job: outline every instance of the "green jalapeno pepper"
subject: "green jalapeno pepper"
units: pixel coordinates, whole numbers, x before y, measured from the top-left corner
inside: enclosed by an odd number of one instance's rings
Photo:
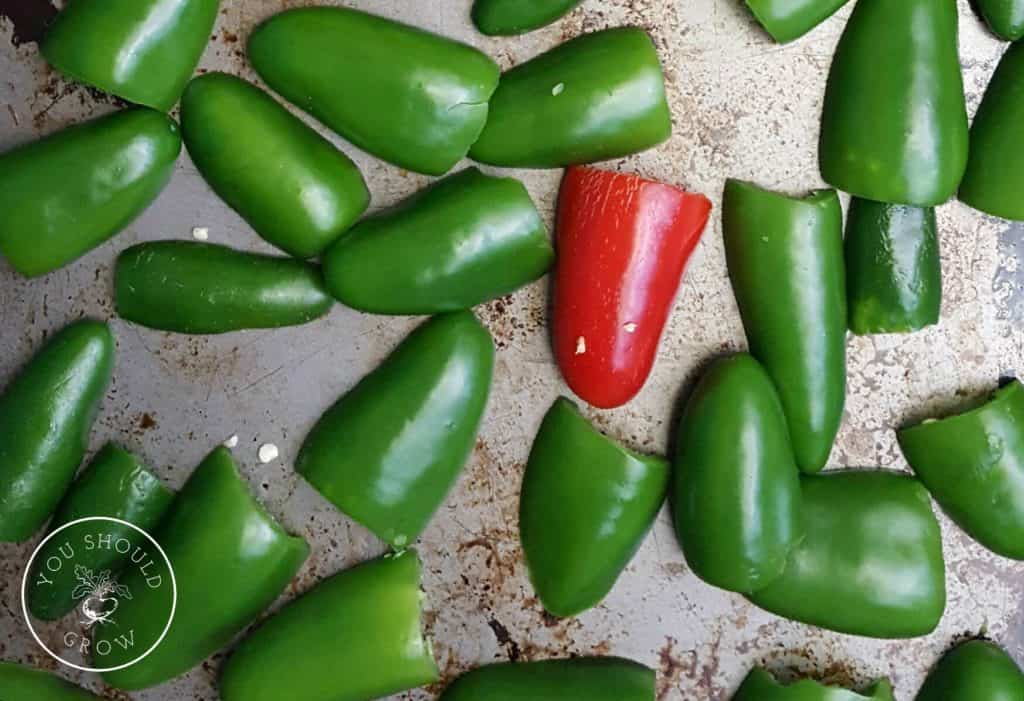
[[[1015,41],[1024,37],[1024,0],[976,0],[975,6],[984,18],[991,30],[999,37],[1008,41]]]
[[[748,597],[757,605],[778,615],[843,633],[880,638],[905,638],[926,635],[936,628],[945,608],[945,579],[941,535],[926,489],[916,480],[900,473],[878,471],[829,473],[802,477],[802,509],[805,538],[792,552],[782,576]]]
[[[296,470],[341,511],[355,519],[398,550],[408,545],[418,536],[445,497],[470,454],[488,398],[494,363],[494,344],[488,332],[469,311],[436,316],[416,329],[376,370],[365,377],[322,416],[306,438],[296,461]]]
[[[777,43],[785,43],[801,37],[835,14],[849,0],[746,0],[746,4],[758,21]]]
[[[617,28],[581,36],[504,73],[491,101],[486,127],[470,151],[470,157],[479,162],[507,167],[552,168],[620,157],[648,149],[670,138],[672,125],[658,55],[648,34],[637,28]]]
[[[98,697],[75,685],[51,673],[8,662],[0,662],[0,690],[3,701],[101,701]]]
[[[810,679],[802,679],[787,685],[779,684],[770,673],[762,668],[754,668],[748,675],[732,698],[732,701],[894,701],[894,695],[890,682],[882,678],[868,687],[862,694],[841,687],[825,685]]]
[[[48,62],[66,75],[129,101],[166,112],[176,103],[197,65],[210,36],[218,12],[219,0],[74,0],[58,16],[41,46],[42,53]]]
[[[183,138],[191,158],[211,187],[267,241],[298,258],[317,256],[356,221],[369,205],[370,194],[354,162],[260,89],[241,79],[218,72],[193,79],[182,98],[181,117]]]
[[[960,188],[959,199],[975,209],[1010,220],[1024,221],[1024,199],[1020,195],[1024,188],[1024,170],[1020,167],[1024,158],[1024,139],[1020,127],[1024,118],[1024,43],[1019,42],[1010,46],[1004,54],[988,86],[971,128],[970,137],[970,154],[966,173]]]
[[[1013,701],[1024,698],[1024,673],[1004,650],[993,644],[982,640],[973,640],[958,645],[945,655],[926,679],[916,697],[916,701]]]
[[[688,563],[695,574],[712,585],[738,592],[753,592],[782,575],[789,554],[802,539],[799,472],[794,461],[781,402],[767,373],[751,355],[742,354],[717,360],[703,376],[690,396],[678,430],[674,466],[673,511],[676,531]]]
[[[461,676],[446,689],[440,697],[441,701],[519,701],[524,698],[533,701],[564,701],[568,699],[586,699],[590,701],[655,701],[655,671],[633,661],[614,657],[579,657],[568,659],[548,660],[524,663],[504,663],[487,665],[473,670]]]
[[[897,432],[901,449],[918,476],[949,516],[970,535],[987,548],[1006,557],[1024,561],[1024,385],[1014,380],[999,390],[991,401],[977,409],[942,420],[925,422]]]
[[[223,701],[278,701],[286,697],[307,701],[361,701],[379,698],[437,681],[440,675],[429,645],[421,631],[422,603],[424,597],[420,589],[420,568],[415,551],[407,550],[344,571],[326,580],[275,615],[240,644],[225,665],[219,685]]]
[[[498,82],[500,69],[489,57],[471,47],[415,28],[346,7],[295,8],[270,18],[253,32],[248,47],[250,58],[259,75],[274,90],[365,151],[401,167],[431,175],[444,174],[463,158],[482,130],[488,114],[488,102]]]
[[[111,377],[114,361],[114,339],[105,323],[86,320],[73,323],[54,335],[0,394],[0,433],[4,438],[0,445],[0,541],[19,542],[31,537],[52,514],[71,483],[88,446],[89,433]]]
[[[270,328],[302,324],[325,315],[333,304],[318,268],[302,261],[244,252],[213,244],[188,241],[161,241],[138,244],[121,253],[116,263],[115,300],[118,314],[125,319],[148,327],[190,334],[214,334],[243,329]]]
[[[569,400],[560,397],[549,410],[534,441],[523,480],[519,515],[522,545],[531,580],[545,609],[556,616],[573,616],[601,602],[638,549],[664,501],[669,474],[668,465],[662,458],[642,455],[623,448],[594,429]]]
[[[303,538],[291,536],[254,500],[226,448],[217,448],[198,466],[171,505],[154,536],[161,545],[173,567],[177,584],[177,609],[166,637],[148,656],[123,669],[103,673],[104,679],[115,688],[132,690],[150,687],[181,675],[222,647],[266,609],[283,591],[307,557],[309,549]],[[93,635],[94,662],[106,668],[128,663],[159,638],[167,619],[166,586],[158,590],[147,586],[139,569],[133,569],[121,581],[135,595],[119,603],[117,626],[100,626]],[[134,636],[134,647],[126,648],[114,643],[129,630]],[[104,648],[101,641],[108,641],[111,652],[99,660],[94,653]]]
[[[24,276],[39,276],[66,265],[118,233],[147,208],[167,184],[182,145],[177,125],[169,117],[149,109],[129,109],[72,127],[0,155],[0,249],[13,267]]]
[[[555,257],[544,224],[524,186],[516,179],[487,176],[473,167],[442,180],[396,208],[362,221],[328,250],[323,260],[325,282],[333,295],[347,306],[367,312],[390,314],[426,314],[466,309],[513,291],[545,274]]]
[[[473,22],[482,33],[493,36],[506,36],[523,34],[554,22],[579,5],[582,0],[475,0],[472,13]]]
[[[944,203],[956,193],[966,166],[968,149],[968,124],[958,50],[958,13],[956,0],[858,0],[834,55],[826,89],[819,146],[819,162],[823,178],[831,185],[856,196],[880,202],[928,207]]]
[[[828,458],[841,421],[845,400],[846,298],[844,277],[841,205],[834,190],[817,191],[803,198],[792,198],[731,179],[726,184],[723,207],[723,230],[728,268],[752,355],[761,362],[774,382],[783,405],[798,466],[807,473],[822,470]]]
[[[938,322],[941,308],[941,267],[934,209],[875,202],[853,197],[849,208],[844,245],[849,329],[856,334],[898,333],[918,330]]]
[[[148,532],[156,528],[174,495],[132,455],[114,444],[107,444],[96,456],[90,465],[70,488],[58,508],[50,527],[51,531],[79,519],[98,516],[116,518],[131,523]],[[76,607],[78,602],[72,593],[78,583],[71,568],[66,566],[55,572],[47,570],[44,565],[51,556],[59,559],[61,548],[70,543],[81,543],[82,537],[94,527],[90,522],[67,527],[45,544],[35,556],[35,566],[29,576],[28,607],[33,616],[46,620],[58,619]],[[88,567],[93,572],[110,571],[116,574],[128,557],[110,549],[79,550],[74,550],[75,564]],[[103,530],[113,538],[127,541],[133,548],[143,543],[144,537],[130,527],[107,523]]]

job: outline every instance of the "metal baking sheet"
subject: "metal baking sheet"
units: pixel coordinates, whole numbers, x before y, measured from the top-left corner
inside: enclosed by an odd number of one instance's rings
[[[546,280],[478,309],[499,346],[494,389],[485,425],[463,476],[419,543],[430,607],[426,620],[445,682],[478,663],[582,654],[629,656],[658,669],[658,699],[724,699],[754,663],[856,685],[888,674],[902,699],[911,698],[927,669],[954,638],[985,631],[1024,664],[1024,566],[989,554],[942,517],[948,572],[949,609],[935,634],[912,641],[878,641],[836,634],[773,617],[734,595],[703,585],[688,571],[665,512],[605,603],[576,618],[559,621],[544,614],[527,580],[517,536],[517,496],[523,467],[534,432],[551,401],[566,391],[548,349]],[[48,333],[83,315],[111,320],[118,342],[117,374],[91,439],[93,450],[112,439],[141,455],[170,485],[178,487],[210,447],[236,433],[241,439],[235,453],[254,491],[289,528],[310,540],[314,553],[283,599],[293,598],[321,578],[383,551],[376,539],[333,509],[290,467],[306,429],[331,402],[382,359],[419,320],[365,315],[337,306],[327,319],[299,328],[193,338],[147,330],[115,319],[111,304],[111,267],[117,251],[142,240],[189,237],[192,227],[209,227],[211,241],[264,251],[268,247],[208,189],[184,153],[169,187],[145,215],[107,245],[46,278],[26,282],[0,261],[0,381],[6,381]],[[630,23],[650,30],[662,56],[676,126],[672,140],[655,150],[608,164],[708,194],[719,205],[724,178],[734,176],[794,192],[823,185],[816,167],[818,115],[831,56],[850,7],[802,40],[781,48],[771,42],[737,0],[588,0],[565,20],[517,39],[489,39],[475,33],[468,19],[470,0],[357,0],[346,3],[472,43],[508,67],[581,33]],[[945,296],[941,324],[918,334],[850,339],[848,412],[830,464],[905,468],[892,428],[995,386],[999,377],[1024,371],[1024,229],[951,203],[939,209]],[[644,450],[664,451],[682,391],[709,356],[744,346],[743,333],[728,282],[718,217],[713,216],[672,315],[653,375],[640,397],[622,410],[587,413],[608,433]],[[60,79],[37,55],[35,22],[47,16],[46,0],[0,0],[0,150],[118,107],[115,100]],[[261,19],[288,7],[313,3],[282,0],[226,0],[201,67],[256,78],[245,60],[244,39]],[[0,546],[0,657],[56,670],[57,665],[32,642],[19,614],[19,577],[33,543]],[[961,0],[961,45],[966,91],[973,112],[1002,49]],[[96,677],[59,671],[114,699],[213,701],[220,654],[186,676],[152,690],[127,695],[104,688]],[[427,179],[380,163],[331,136],[362,168],[380,208],[425,186]],[[559,172],[519,172],[545,214],[551,218]],[[255,454],[266,441],[279,445],[282,457],[267,466]],[[440,685],[396,698],[430,698]]]

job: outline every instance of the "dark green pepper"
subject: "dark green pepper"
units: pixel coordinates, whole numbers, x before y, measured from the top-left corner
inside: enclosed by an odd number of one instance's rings
[[[582,0],[475,0],[472,12],[473,22],[482,33],[493,36],[506,36],[523,34],[554,22],[579,5]]]
[[[55,514],[50,530],[83,518],[100,516],[116,518],[131,523],[148,532],[156,527],[173,498],[173,492],[162,484],[137,458],[113,444],[107,444],[67,492]],[[35,556],[35,565],[29,577],[28,607],[33,616],[46,620],[58,619],[76,607],[79,602],[72,593],[78,583],[71,567],[64,567],[55,573],[44,568],[49,557],[59,557],[61,547],[68,543],[81,543],[84,535],[95,529],[92,523],[83,523],[66,528],[45,544]],[[87,552],[78,547],[75,551],[75,564],[85,566],[97,573],[107,570],[117,574],[128,557],[110,549],[95,549]],[[103,531],[114,540],[125,540],[135,547],[143,544],[145,538],[134,529],[106,522]]]
[[[649,531],[665,498],[669,474],[668,464],[663,458],[642,455],[622,447],[593,428],[571,401],[560,397],[549,410],[534,441],[523,480],[519,515],[522,545],[531,580],[545,609],[556,616],[573,616],[596,605],[607,595]]]
[[[477,668],[461,676],[443,692],[439,701],[569,701],[655,701],[655,671],[633,661],[614,657],[578,657],[569,659],[546,660],[537,662],[493,664]]]
[[[639,28],[617,28],[581,36],[504,73],[490,104],[490,114],[482,134],[469,153],[478,162],[508,167],[551,168],[594,162],[629,155],[657,145],[670,137],[672,126],[658,54],[649,36]]]
[[[271,88],[365,151],[408,170],[434,175],[444,174],[463,158],[482,130],[488,114],[488,102],[497,84],[500,70],[490,58],[472,47],[412,27],[349,8],[317,7],[289,10],[271,18],[256,29],[248,42],[249,56],[258,73]]]
[[[87,253],[126,227],[157,197],[171,177],[176,159],[182,147],[177,124],[163,114],[147,109],[129,109],[72,127],[0,155],[0,251],[21,275],[38,276],[59,268]]]
[[[1024,199],[1020,196],[1024,188],[1024,137],[1019,126],[1024,122],[1024,43],[1019,42],[1010,46],[1003,56],[988,86],[971,128],[970,137],[970,155],[966,173],[960,188],[959,199],[975,209],[1010,220],[1024,221]]]
[[[892,205],[853,197],[850,203],[844,240],[849,330],[858,335],[917,331],[938,322],[941,308],[941,267],[934,209],[904,205]]]
[[[723,207],[723,232],[729,272],[751,351],[763,365],[776,385],[785,412],[798,467],[807,473],[822,470],[828,458],[841,421],[845,401],[847,316],[842,233],[842,212],[837,194],[830,190],[817,191],[803,198],[792,198],[731,179],[726,184]]]
[[[783,408],[770,378],[753,356],[742,354],[717,360],[703,376],[690,396],[678,430],[674,466],[673,510],[676,532],[691,570],[702,579],[718,587],[739,592],[753,592],[782,575],[789,554],[802,539],[799,472],[793,458]]]
[[[226,448],[217,448],[198,466],[177,496],[155,535],[173,566],[177,583],[177,611],[166,637],[148,656],[124,669],[104,673],[104,679],[115,688],[133,690],[154,686],[182,674],[225,645],[268,607],[283,591],[307,557],[309,549],[303,538],[291,536],[254,500]],[[102,640],[110,643],[111,652],[101,659],[93,658],[105,668],[128,663],[159,638],[167,620],[166,586],[158,590],[147,587],[140,569],[133,569],[121,581],[135,596],[119,603],[117,625],[98,627],[94,634],[93,651],[102,649]],[[134,633],[134,647],[126,649],[113,642],[127,631]]]
[[[317,267],[301,261],[239,251],[215,244],[187,241],[160,241],[139,244],[123,251],[116,263],[115,297],[117,313],[125,319],[148,327],[191,334],[213,334],[245,329],[278,327],[302,324],[327,314],[333,303]]]
[[[993,644],[982,640],[973,640],[958,645],[946,654],[926,679],[915,701],[1018,701],[1024,698],[1024,673],[1004,650]]]
[[[58,70],[74,79],[94,86],[129,101],[166,112],[178,101],[208,42],[218,12],[219,0],[74,0],[60,14],[41,45],[42,55]]]
[[[193,162],[213,189],[267,241],[298,258],[317,256],[360,218],[371,198],[356,165],[343,153],[258,88],[241,79],[221,73],[211,73],[192,80],[182,98],[181,115],[183,138]]]
[[[332,294],[347,306],[367,312],[390,314],[427,314],[465,309],[513,291],[545,274],[555,257],[544,224],[524,186],[516,179],[487,176],[473,167],[445,179],[396,207],[361,222],[327,251],[323,263],[325,280]]]
[[[938,421],[929,421],[899,431],[898,438],[902,451],[920,479],[951,518],[969,534],[988,549],[1009,558],[1024,560],[1024,385],[1014,380],[999,390],[990,402],[972,411]]]
[[[992,32],[1002,39],[1009,41],[1015,41],[1024,37],[1024,0],[976,0],[975,5],[986,21]]]
[[[777,43],[785,43],[801,37],[829,18],[849,0],[746,0],[746,4],[758,21]]]
[[[882,679],[875,682],[861,694],[841,687],[825,685],[810,679],[803,679],[787,685],[780,684],[769,672],[761,668],[754,668],[747,676],[733,697],[731,701],[894,701],[893,690],[888,680]]]
[[[53,513],[71,483],[88,446],[89,433],[111,377],[114,363],[114,339],[105,323],[85,320],[71,324],[53,336],[4,390],[0,398],[0,433],[4,438],[0,445],[0,541],[19,542],[31,537]]]
[[[305,701],[362,701],[379,698],[437,681],[440,675],[429,644],[420,630],[424,595],[420,592],[420,568],[415,551],[407,550],[344,571],[326,580],[276,614],[239,645],[224,667],[219,687],[223,701],[279,701],[288,697]]]
[[[365,377],[322,416],[305,440],[294,467],[335,506],[394,547],[401,550],[417,538],[449,490],[473,449],[490,390],[495,352],[490,334],[469,311],[436,316],[416,329],[377,369]]]
[[[98,697],[71,683],[48,672],[8,662],[0,662],[0,689],[2,701],[101,701]]]
[[[880,638],[906,638],[926,635],[935,629],[945,609],[945,575],[940,531],[926,489],[916,480],[901,473],[878,471],[832,473],[802,477],[802,508],[805,539],[791,554],[783,576],[748,597],[758,606],[781,616],[843,633]]]
[[[826,87],[819,147],[819,161],[823,178],[836,188],[869,200],[926,207],[944,203],[956,193],[968,158],[968,124],[958,50],[958,0],[858,0],[837,48]]]

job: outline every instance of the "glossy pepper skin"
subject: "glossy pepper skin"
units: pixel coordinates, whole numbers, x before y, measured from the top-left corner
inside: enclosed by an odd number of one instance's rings
[[[936,628],[945,608],[945,582],[941,535],[926,489],[916,480],[900,473],[879,471],[849,471],[802,477],[802,509],[805,538],[791,554],[783,575],[748,597],[758,606],[781,616],[842,633],[879,638],[909,638],[928,634]]]
[[[509,293],[542,276],[550,268],[554,255],[543,221],[524,186],[516,179],[489,176],[472,167],[438,182],[398,206],[364,220],[329,249],[323,260],[325,281],[332,294],[345,305],[366,312],[386,314],[426,314],[462,310]]]
[[[751,355],[741,354],[717,360],[699,381],[687,403],[677,434],[672,501],[676,532],[691,570],[707,583],[732,591],[748,593],[767,585],[783,573],[789,554],[803,538],[799,473],[793,458],[781,402],[768,374]]]
[[[669,138],[672,126],[659,59],[650,37],[638,28],[617,28],[581,36],[504,73],[492,99],[486,126],[469,155],[478,162],[507,167],[552,168],[593,162],[629,155],[657,145]]]
[[[70,488],[58,508],[50,527],[50,531],[79,519],[99,516],[116,518],[133,524],[147,532],[153,532],[172,501],[173,492],[162,484],[137,458],[114,444],[107,444]],[[29,610],[34,617],[45,620],[56,620],[74,609],[79,602],[72,593],[78,583],[72,568],[64,567],[55,573],[42,570],[43,565],[50,556],[59,556],[61,546],[67,543],[81,543],[85,535],[95,531],[95,523],[86,522],[69,527],[45,544],[36,555],[34,571],[30,575],[27,601]],[[75,564],[86,566],[94,572],[110,571],[118,573],[128,558],[110,549],[83,550],[75,549]],[[133,547],[144,544],[145,538],[130,527],[104,522],[103,533],[111,535],[113,540],[126,539]],[[41,572],[48,582],[39,585]]]
[[[532,662],[491,664],[474,669],[455,680],[441,695],[441,701],[519,701],[523,699],[534,701],[561,701],[583,699],[590,701],[652,701],[655,697],[655,674],[653,670],[630,660],[613,657],[579,657]]]
[[[262,238],[299,259],[317,256],[351,226],[367,208],[371,197],[356,165],[349,158],[260,89],[239,78],[220,73],[210,73],[193,80],[184,93],[181,106],[182,134],[191,158],[208,183],[225,202],[245,218]]]
[[[139,244],[123,251],[117,260],[115,278],[115,301],[118,314],[124,319],[152,328],[191,334],[215,334],[244,329],[271,328],[303,324],[325,315],[333,304],[318,268],[302,261],[245,252],[214,244],[188,241],[159,241]]]
[[[971,536],[987,548],[1003,556],[1024,561],[1024,386],[1015,380],[999,390],[991,401],[978,408],[959,415],[902,429],[897,433],[901,449],[920,479],[951,518]]]
[[[560,190],[556,224],[558,253],[554,283],[553,328],[554,352],[561,371],[570,388],[586,402],[601,408],[619,407],[638,395],[652,370],[660,341],[687,264],[704,231],[711,207],[706,197],[635,176],[585,167],[568,168]]]
[[[1020,167],[1024,154],[1024,140],[1018,128],[1024,118],[1024,44],[1019,42],[1010,46],[1003,56],[988,86],[971,128],[970,137],[970,157],[959,195],[961,201],[978,210],[1009,220],[1024,221],[1024,201],[1020,196],[1024,183],[1024,172]]]
[[[734,180],[727,181],[723,205],[723,232],[729,273],[752,355],[762,363],[776,385],[785,411],[798,467],[809,474],[822,470],[828,458],[844,412],[846,371],[845,348],[847,316],[842,233],[842,210],[835,191],[820,190],[802,198],[792,198]]]
[[[806,34],[830,17],[849,1],[847,0],[746,0],[747,6],[762,26],[777,43],[785,43],[795,40]]]
[[[122,230],[151,204],[169,180],[182,145],[178,127],[169,117],[151,110],[138,108],[125,110],[68,128],[0,155],[0,211],[5,212],[0,224],[0,252],[20,274],[31,277],[51,272],[82,256]]]
[[[822,176],[830,185],[856,196],[875,201],[924,207],[942,204],[956,193],[967,161],[968,125],[958,50],[958,15],[956,0],[858,0],[837,48],[827,82],[820,137],[819,160]]]
[[[1015,41],[1024,37],[1024,0],[977,0],[976,6],[986,21],[992,32],[1002,39],[1009,41]]]
[[[484,34],[492,36],[507,36],[523,34],[553,23],[579,5],[582,0],[475,0],[472,12],[472,19],[477,28]]]
[[[844,242],[849,328],[855,334],[905,333],[922,329],[938,322],[941,308],[941,267],[934,209],[874,202],[853,197],[849,208]]]
[[[982,640],[972,640],[956,646],[944,656],[926,679],[917,696],[915,701],[1013,701],[1024,698],[1024,673],[1004,650],[993,644]]]
[[[454,482],[472,450],[490,390],[494,360],[494,344],[488,332],[469,311],[436,316],[417,328],[378,368],[365,377],[322,416],[306,438],[296,462],[296,470],[341,511],[355,519],[398,550],[408,545],[420,534]]]
[[[305,560],[310,549],[302,538],[290,536],[252,497],[228,450],[218,447],[197,467],[173,502],[153,537],[161,544],[174,568],[178,589],[177,610],[166,638],[151,654],[127,668],[102,674],[108,684],[120,689],[133,690],[154,686],[184,673],[229,642],[279,596]],[[94,633],[94,650],[102,640],[112,641],[124,627],[134,629],[138,647],[143,649],[157,639],[166,622],[167,611],[164,592],[147,587],[138,569],[133,569],[121,580],[135,595],[131,600],[122,600],[118,612],[118,626],[106,626]],[[113,652],[102,660],[107,667],[126,663],[138,655],[137,650],[125,650],[112,643]]]
[[[596,430],[570,401],[560,397],[549,410],[534,441],[523,480],[519,517],[522,545],[531,580],[545,609],[556,616],[571,617],[596,605],[606,596],[643,541],[664,501],[669,477],[668,463],[660,457],[642,455],[622,447]]]
[[[379,698],[437,681],[440,674],[421,628],[423,594],[420,590],[420,567],[415,551],[408,550],[360,565],[329,578],[275,615],[238,646],[223,669],[220,685],[222,701],[278,701],[287,697],[308,701],[361,701]]]
[[[0,444],[0,542],[21,542],[32,536],[52,514],[71,483],[88,446],[89,433],[110,380],[114,363],[114,340],[106,324],[89,319],[71,324],[53,336],[22,369],[0,395],[0,434],[5,438]]]
[[[3,692],[3,701],[101,701],[98,697],[71,683],[48,672],[9,662],[0,662],[0,688]]]
[[[166,112],[176,103],[197,65],[210,36],[218,10],[218,0],[74,0],[60,13],[41,46],[42,54],[49,63],[68,76],[134,103]]]
[[[878,680],[861,693],[840,687],[825,685],[810,679],[803,679],[787,685],[781,684],[775,680],[771,673],[761,668],[754,668],[748,675],[732,698],[732,701],[894,701],[894,695],[890,682],[885,679]]]
[[[430,175],[443,175],[464,157],[482,130],[488,114],[488,101],[497,85],[500,69],[489,57],[469,46],[396,22],[348,8],[320,7],[293,9],[270,18],[255,30],[248,43],[249,56],[258,73],[271,88],[365,151],[400,167]]]

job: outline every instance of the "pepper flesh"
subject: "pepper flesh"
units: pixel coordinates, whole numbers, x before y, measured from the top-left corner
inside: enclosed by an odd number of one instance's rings
[[[672,128],[659,58],[650,37],[638,28],[617,28],[581,36],[504,73],[492,98],[486,126],[469,153],[478,162],[507,167],[554,168],[615,158],[646,150],[668,139]]]
[[[320,7],[288,10],[267,20],[254,31],[248,43],[249,56],[259,75],[274,90],[365,151],[396,165],[425,174],[442,175],[464,157],[482,130],[488,114],[488,102],[498,82],[500,69],[489,57],[469,46],[396,22],[348,8]]]
[[[50,531],[79,519],[99,516],[116,518],[133,524],[147,532],[154,530],[171,502],[174,493],[162,484],[137,458],[114,444],[107,444],[70,488],[59,506],[51,523]],[[61,545],[68,542],[84,542],[84,536],[95,531],[95,524],[87,522],[70,526],[45,544],[35,556],[35,566],[27,581],[34,583],[28,591],[27,600],[29,610],[37,619],[56,620],[74,609],[78,603],[72,593],[78,583],[72,567],[46,572],[47,584],[38,584],[41,569],[51,556],[59,558]],[[93,572],[111,571],[116,575],[128,558],[114,549],[76,550],[75,564],[87,567]],[[123,540],[131,544],[131,549],[143,544],[144,536],[132,528],[107,522],[102,531],[114,541]]]
[[[516,179],[489,176],[472,167],[439,182],[396,207],[362,221],[328,250],[323,260],[325,280],[332,294],[345,305],[367,312],[387,314],[426,314],[462,310],[509,293],[543,275],[550,267],[554,256],[545,226],[525,187]]]
[[[988,86],[973,123],[970,134],[970,155],[966,172],[959,193],[959,199],[968,205],[983,212],[1014,221],[1024,221],[1024,199],[1020,195],[1024,188],[1024,170],[1020,167],[1024,159],[1024,139],[1020,132],[1020,126],[1024,120],[1024,43],[1019,42],[1010,46],[1004,54]]]
[[[688,262],[705,228],[712,204],[704,197],[634,176],[574,166],[566,172],[560,191],[557,220],[558,253],[554,289],[554,345],[557,362],[570,388],[585,401],[602,409],[623,405],[637,395],[646,382],[656,358],[658,346]]]
[[[994,34],[1007,41],[1015,41],[1024,37],[1024,0],[976,0],[976,6]]]
[[[473,22],[482,33],[492,36],[507,36],[523,34],[554,22],[580,4],[582,0],[475,0],[472,13]]]
[[[732,701],[894,701],[893,691],[890,682],[886,679],[881,679],[875,682],[861,694],[841,687],[825,685],[810,679],[802,679],[786,686],[775,680],[771,673],[761,668],[753,668],[732,698]]]
[[[300,261],[239,251],[215,244],[185,241],[162,241],[139,244],[123,251],[117,260],[115,279],[115,301],[118,314],[125,319],[148,327],[190,334],[215,334],[244,329],[278,327],[302,324],[325,315],[333,304],[317,267]]]
[[[819,472],[827,461],[842,418],[845,400],[847,319],[841,206],[834,190],[817,191],[803,198],[791,198],[731,179],[726,184],[723,208],[723,230],[728,268],[752,355],[762,363],[776,385],[785,411],[797,464],[803,472]]]
[[[829,18],[849,1],[847,0],[746,0],[746,4],[758,21],[777,43],[785,43],[801,37]]]
[[[804,540],[791,554],[783,575],[747,598],[760,607],[784,617],[839,632],[878,638],[906,638],[926,635],[935,629],[945,609],[945,574],[940,531],[925,488],[916,480],[901,473],[878,471],[854,472],[850,471],[802,477],[802,505]]]
[[[304,539],[288,535],[275,520],[254,500],[226,448],[217,448],[197,467],[172,504],[155,535],[173,566],[177,583],[177,609],[166,637],[148,656],[123,669],[102,674],[107,683],[119,689],[133,690],[151,687],[184,673],[224,646],[282,593],[310,552]],[[135,596],[119,603],[117,626],[100,626],[94,634],[93,651],[106,641],[111,651],[102,661],[104,667],[126,664],[160,637],[169,609],[163,591],[149,588],[139,568],[132,569],[121,581]],[[114,641],[126,629],[134,631],[136,647],[124,649]]]
[[[436,316],[416,329],[377,369],[365,377],[322,416],[305,440],[296,462],[296,470],[341,511],[358,521],[396,549],[402,549],[418,537],[458,476],[474,445],[490,389],[494,360],[494,345],[489,333],[469,311]]]
[[[926,207],[942,204],[955,194],[966,167],[968,148],[968,124],[958,50],[958,15],[956,0],[858,0],[835,53],[827,83],[820,136],[819,159],[822,176],[830,185],[856,196],[880,202]]]
[[[736,592],[753,592],[782,575],[789,554],[802,539],[799,472],[794,460],[781,403],[768,374],[751,355],[741,354],[717,360],[701,378],[688,401],[678,430],[674,463],[673,512],[676,531],[689,567],[697,576],[713,585]]]
[[[5,438],[0,444],[0,542],[20,542],[32,536],[52,514],[71,483],[88,446],[89,433],[110,380],[114,362],[114,340],[106,324],[89,319],[69,325],[55,335],[43,346],[0,395],[0,434]]]
[[[208,42],[218,12],[219,0],[74,0],[58,16],[41,45],[41,52],[48,62],[66,75],[129,101],[166,112],[178,101]]]
[[[560,397],[549,410],[534,441],[523,480],[519,516],[522,545],[531,580],[545,609],[556,616],[573,616],[598,604],[609,592],[642,543],[664,501],[669,473],[667,461],[659,457],[645,456],[623,448],[594,429],[569,400]]]
[[[129,109],[68,128],[0,155],[0,211],[5,212],[0,224],[0,251],[20,274],[32,277],[51,272],[82,256],[123,229],[149,206],[169,181],[182,144],[177,125],[165,115],[146,109]]]
[[[0,688],[3,692],[3,701],[101,701],[98,697],[75,685],[51,673],[8,662],[0,662]]]
[[[300,698],[304,701],[362,701],[386,696],[437,681],[440,675],[427,641],[421,632],[422,600],[420,589],[420,567],[415,551],[409,550],[351,568],[326,580],[275,615],[241,643],[225,665],[219,685],[223,701],[278,701],[285,698]]]
[[[930,421],[898,431],[898,438],[902,451],[920,479],[951,518],[972,537],[992,551],[1009,558],[1024,560],[1024,386],[1015,380],[998,391],[992,400],[975,410],[937,421]]]
[[[854,334],[901,333],[919,330],[938,322],[941,308],[941,267],[934,209],[880,203],[853,197],[849,208],[844,245],[847,291],[849,328]]]
[[[972,640],[956,646],[944,656],[926,679],[917,696],[915,701],[1017,701],[1024,698],[1024,673],[1004,650],[993,644],[982,640]]]
[[[568,699],[586,699],[590,701],[653,701],[655,697],[655,674],[653,670],[627,659],[612,657],[578,657],[569,659],[544,660],[535,662],[491,664],[474,669],[455,680],[441,695],[440,701],[519,701],[526,698],[532,701],[564,701]]]

